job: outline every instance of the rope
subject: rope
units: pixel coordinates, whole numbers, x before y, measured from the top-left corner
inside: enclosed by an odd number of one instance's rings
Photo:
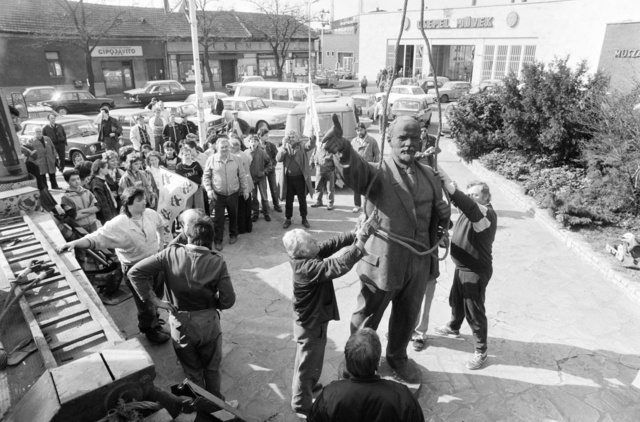
[[[386,94],[383,99],[383,106],[380,133],[381,131],[381,148],[377,171],[368,186],[365,195],[364,211],[366,217],[366,206],[369,199],[369,193],[378,175],[382,168],[384,157],[384,151],[386,135],[388,102],[391,89],[396,78],[396,63],[399,51],[400,43],[405,24],[408,0],[404,0],[401,24],[395,47],[393,64],[389,82],[386,87]],[[433,247],[428,248],[423,244],[413,239],[401,236],[381,228],[376,231],[376,235],[403,246],[413,253],[419,256],[425,256],[431,254],[436,251],[440,244],[444,243],[445,253],[443,257],[437,257],[440,261],[444,260],[448,256],[449,250],[449,238],[448,231],[444,230],[441,236]],[[439,99],[439,90],[435,68],[432,56],[430,43],[424,30],[424,26],[421,24],[421,32],[426,44],[431,69],[434,76],[434,82],[438,107],[439,124],[436,138],[435,149],[438,150],[440,137],[442,130],[442,108]],[[424,0],[421,0],[421,14],[420,21],[424,23]],[[437,163],[437,152],[434,156],[434,170],[438,176]],[[448,204],[452,203],[446,189],[443,189]],[[374,207],[373,214],[374,218],[378,217],[378,207]],[[450,217],[447,221],[446,226],[448,228],[450,221]]]

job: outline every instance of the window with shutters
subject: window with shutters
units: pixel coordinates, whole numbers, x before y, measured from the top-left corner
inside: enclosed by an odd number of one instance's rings
[[[482,72],[482,76],[481,80],[485,80],[492,79],[492,74],[494,61],[495,45],[485,45],[484,52]]]
[[[58,51],[49,51],[44,53],[48,64],[48,68],[50,76],[58,77],[63,76],[62,66],[60,60]]]

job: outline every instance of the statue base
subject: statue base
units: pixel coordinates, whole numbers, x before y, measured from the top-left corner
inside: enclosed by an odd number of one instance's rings
[[[37,187],[36,178],[29,174],[29,178],[26,180],[12,182],[4,181],[0,184],[0,218],[19,216],[21,211],[25,211],[26,213],[30,213],[40,208],[40,193]]]

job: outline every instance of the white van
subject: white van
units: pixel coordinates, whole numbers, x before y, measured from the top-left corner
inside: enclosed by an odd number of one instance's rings
[[[235,90],[234,97],[259,97],[269,106],[293,108],[299,104],[305,102],[307,97],[308,83],[299,83],[268,81],[261,81],[257,82],[250,82],[238,84]],[[324,94],[320,87],[314,84],[312,86],[314,98],[318,98]]]

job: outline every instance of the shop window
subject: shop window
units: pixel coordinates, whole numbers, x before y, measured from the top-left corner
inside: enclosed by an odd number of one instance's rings
[[[59,57],[59,53],[54,51],[45,52],[45,56],[48,64],[49,76],[63,76],[62,68],[61,63]]]
[[[500,45],[497,50],[494,79],[503,79],[505,75],[507,60],[508,46],[504,45]]]
[[[492,79],[492,75],[493,65],[494,58],[495,46],[491,45],[485,45],[482,68],[482,76],[481,80],[487,80]]]
[[[518,45],[512,45],[510,48],[508,74],[513,73],[517,75],[520,65],[522,49],[522,46]]]

